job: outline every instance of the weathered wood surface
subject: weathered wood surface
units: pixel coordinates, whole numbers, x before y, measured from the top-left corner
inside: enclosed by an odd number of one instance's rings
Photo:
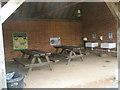
[[[67,59],[68,59],[67,65],[72,61],[70,60],[77,58],[81,58],[82,62],[83,60],[83,55],[81,51],[81,47],[73,46],[55,46],[53,47],[57,50],[56,51],[54,55],[65,57]],[[59,50],[61,48],[62,50],[59,54]],[[68,54],[68,52],[69,52],[69,53]],[[77,52],[77,53],[76,54],[76,52]]]
[[[28,66],[31,62],[32,61],[26,58],[14,58],[14,61],[18,62],[20,64],[26,68],[26,66]]]
[[[69,56],[65,59],[73,59],[83,57],[83,55],[78,55],[74,56]]]
[[[0,8],[0,25],[1,23],[0,28],[0,90],[3,88],[7,88],[6,81],[6,77],[5,62],[5,58],[4,55],[5,57],[4,52],[3,37],[2,33],[3,35],[2,30],[2,23],[4,23],[4,22],[8,17],[9,19],[9,17],[22,3],[26,0],[18,0],[20,1],[16,0],[9,0],[7,4],[5,4],[1,9],[1,3],[0,1],[0,6],[1,10]]]
[[[105,2],[112,14],[114,16],[116,20],[119,19],[120,19],[120,12],[118,10],[118,3],[112,2]]]
[[[67,49],[80,49],[80,47],[76,46],[54,46],[54,48],[58,48]]]
[[[34,57],[46,56],[50,56],[52,54],[50,53],[38,50],[21,50],[21,52],[26,54],[36,56]]]
[[[63,50],[59,53],[62,53],[66,50],[71,50],[69,51],[74,50],[80,50],[82,48],[75,46],[54,46],[55,50],[56,48],[56,52],[57,54],[60,48]]]
[[[49,59],[48,55],[49,56],[52,54],[50,53],[38,50],[21,50],[21,51],[23,54],[21,58],[14,58],[14,61],[18,62],[20,64],[26,68],[30,69],[28,71],[28,73],[31,72],[34,67],[38,67],[46,65],[49,65],[51,71],[52,69],[52,68],[50,64],[55,63],[60,61],[58,60],[53,60]],[[41,57],[45,59],[47,61],[43,62],[41,59]],[[25,55],[29,55],[29,57],[27,58],[25,58]]]
[[[31,60],[30,60],[26,58],[14,58],[14,60],[26,68],[30,68],[42,66],[47,65],[53,63],[53,61],[50,61],[42,63],[35,63],[31,64]]]
[[[7,18],[9,18],[12,13],[16,11],[15,10],[26,0],[10,0],[1,8],[0,13],[1,18],[2,16],[1,20],[2,24]]]
[[[120,61],[120,25],[118,28],[117,35],[118,39],[117,40],[117,55],[119,63]]]
[[[2,26],[2,22],[1,18],[2,19],[0,14],[0,90],[3,88],[7,88],[6,81],[6,75],[5,62],[4,48],[3,38],[3,33]],[[0,10],[1,8],[1,1],[0,3]],[[1,13],[1,12],[0,11],[0,13]]]

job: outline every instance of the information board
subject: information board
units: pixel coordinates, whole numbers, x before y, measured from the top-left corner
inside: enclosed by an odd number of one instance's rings
[[[60,37],[50,37],[50,45],[60,45],[61,43]]]
[[[28,49],[28,42],[27,33],[23,32],[25,33],[14,33],[12,34],[13,40],[13,49],[16,50],[21,50]]]

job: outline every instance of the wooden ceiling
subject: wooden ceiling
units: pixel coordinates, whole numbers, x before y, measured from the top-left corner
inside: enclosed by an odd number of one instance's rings
[[[18,19],[27,20],[27,19],[30,20],[28,19],[32,20],[31,19],[35,20],[38,19],[36,20],[43,19],[49,19],[47,20],[51,19],[54,20],[52,19],[57,20],[79,20],[81,19],[77,17],[77,13],[78,9],[81,9],[82,7],[82,2],[26,2],[24,3],[11,15],[9,19],[18,20]]]

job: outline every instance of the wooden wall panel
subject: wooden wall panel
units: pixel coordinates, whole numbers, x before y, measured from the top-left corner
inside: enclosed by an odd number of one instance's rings
[[[10,20],[6,21],[3,25],[5,46],[5,50],[6,60],[12,60],[12,58],[17,57],[21,54],[20,53],[16,51],[13,51],[13,50],[12,33],[15,32],[26,32],[28,33],[28,37],[29,49],[38,49],[50,52],[54,52],[56,50],[51,46],[49,44],[49,38],[52,37],[61,37],[61,41],[62,45],[77,45],[77,46],[81,44],[81,24],[80,22],[76,22],[72,21],[74,22],[64,21],[21,21]]]

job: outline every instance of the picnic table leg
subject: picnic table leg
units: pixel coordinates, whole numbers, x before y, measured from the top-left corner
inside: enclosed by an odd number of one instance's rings
[[[19,67],[20,64],[17,62],[16,63],[18,69]]]
[[[58,53],[58,48],[56,48],[56,52],[54,53]]]
[[[32,55],[29,55],[28,59],[31,59],[32,57]]]
[[[41,63],[42,63],[41,59],[39,58],[37,58],[38,62]]]
[[[21,57],[24,58],[25,57],[25,53],[23,53]]]
[[[68,61],[66,65],[68,65],[70,63],[72,54],[73,54],[73,51],[71,51],[70,54]]]
[[[83,58],[81,50],[79,50],[81,57],[81,61],[83,61]],[[77,56],[75,52],[72,52],[74,56]]]
[[[61,49],[63,50],[59,53],[62,54],[63,53],[65,49]]]
[[[45,57],[48,63],[50,61],[48,56],[45,56]],[[49,63],[49,67],[52,72],[52,68],[50,64]]]
[[[83,55],[80,49],[79,52],[81,56],[81,60],[83,61],[83,56],[81,55]]]
[[[34,57],[31,62],[31,64],[34,64],[36,59],[36,57]],[[29,74],[32,70],[32,67],[30,67],[28,72]]]
[[[75,57],[76,55],[76,54],[73,50],[72,52]]]
[[[39,58],[37,58],[38,62],[41,63],[42,63],[41,59]],[[40,68],[39,69],[40,71]]]
[[[81,56],[81,60],[83,61],[83,56]]]

